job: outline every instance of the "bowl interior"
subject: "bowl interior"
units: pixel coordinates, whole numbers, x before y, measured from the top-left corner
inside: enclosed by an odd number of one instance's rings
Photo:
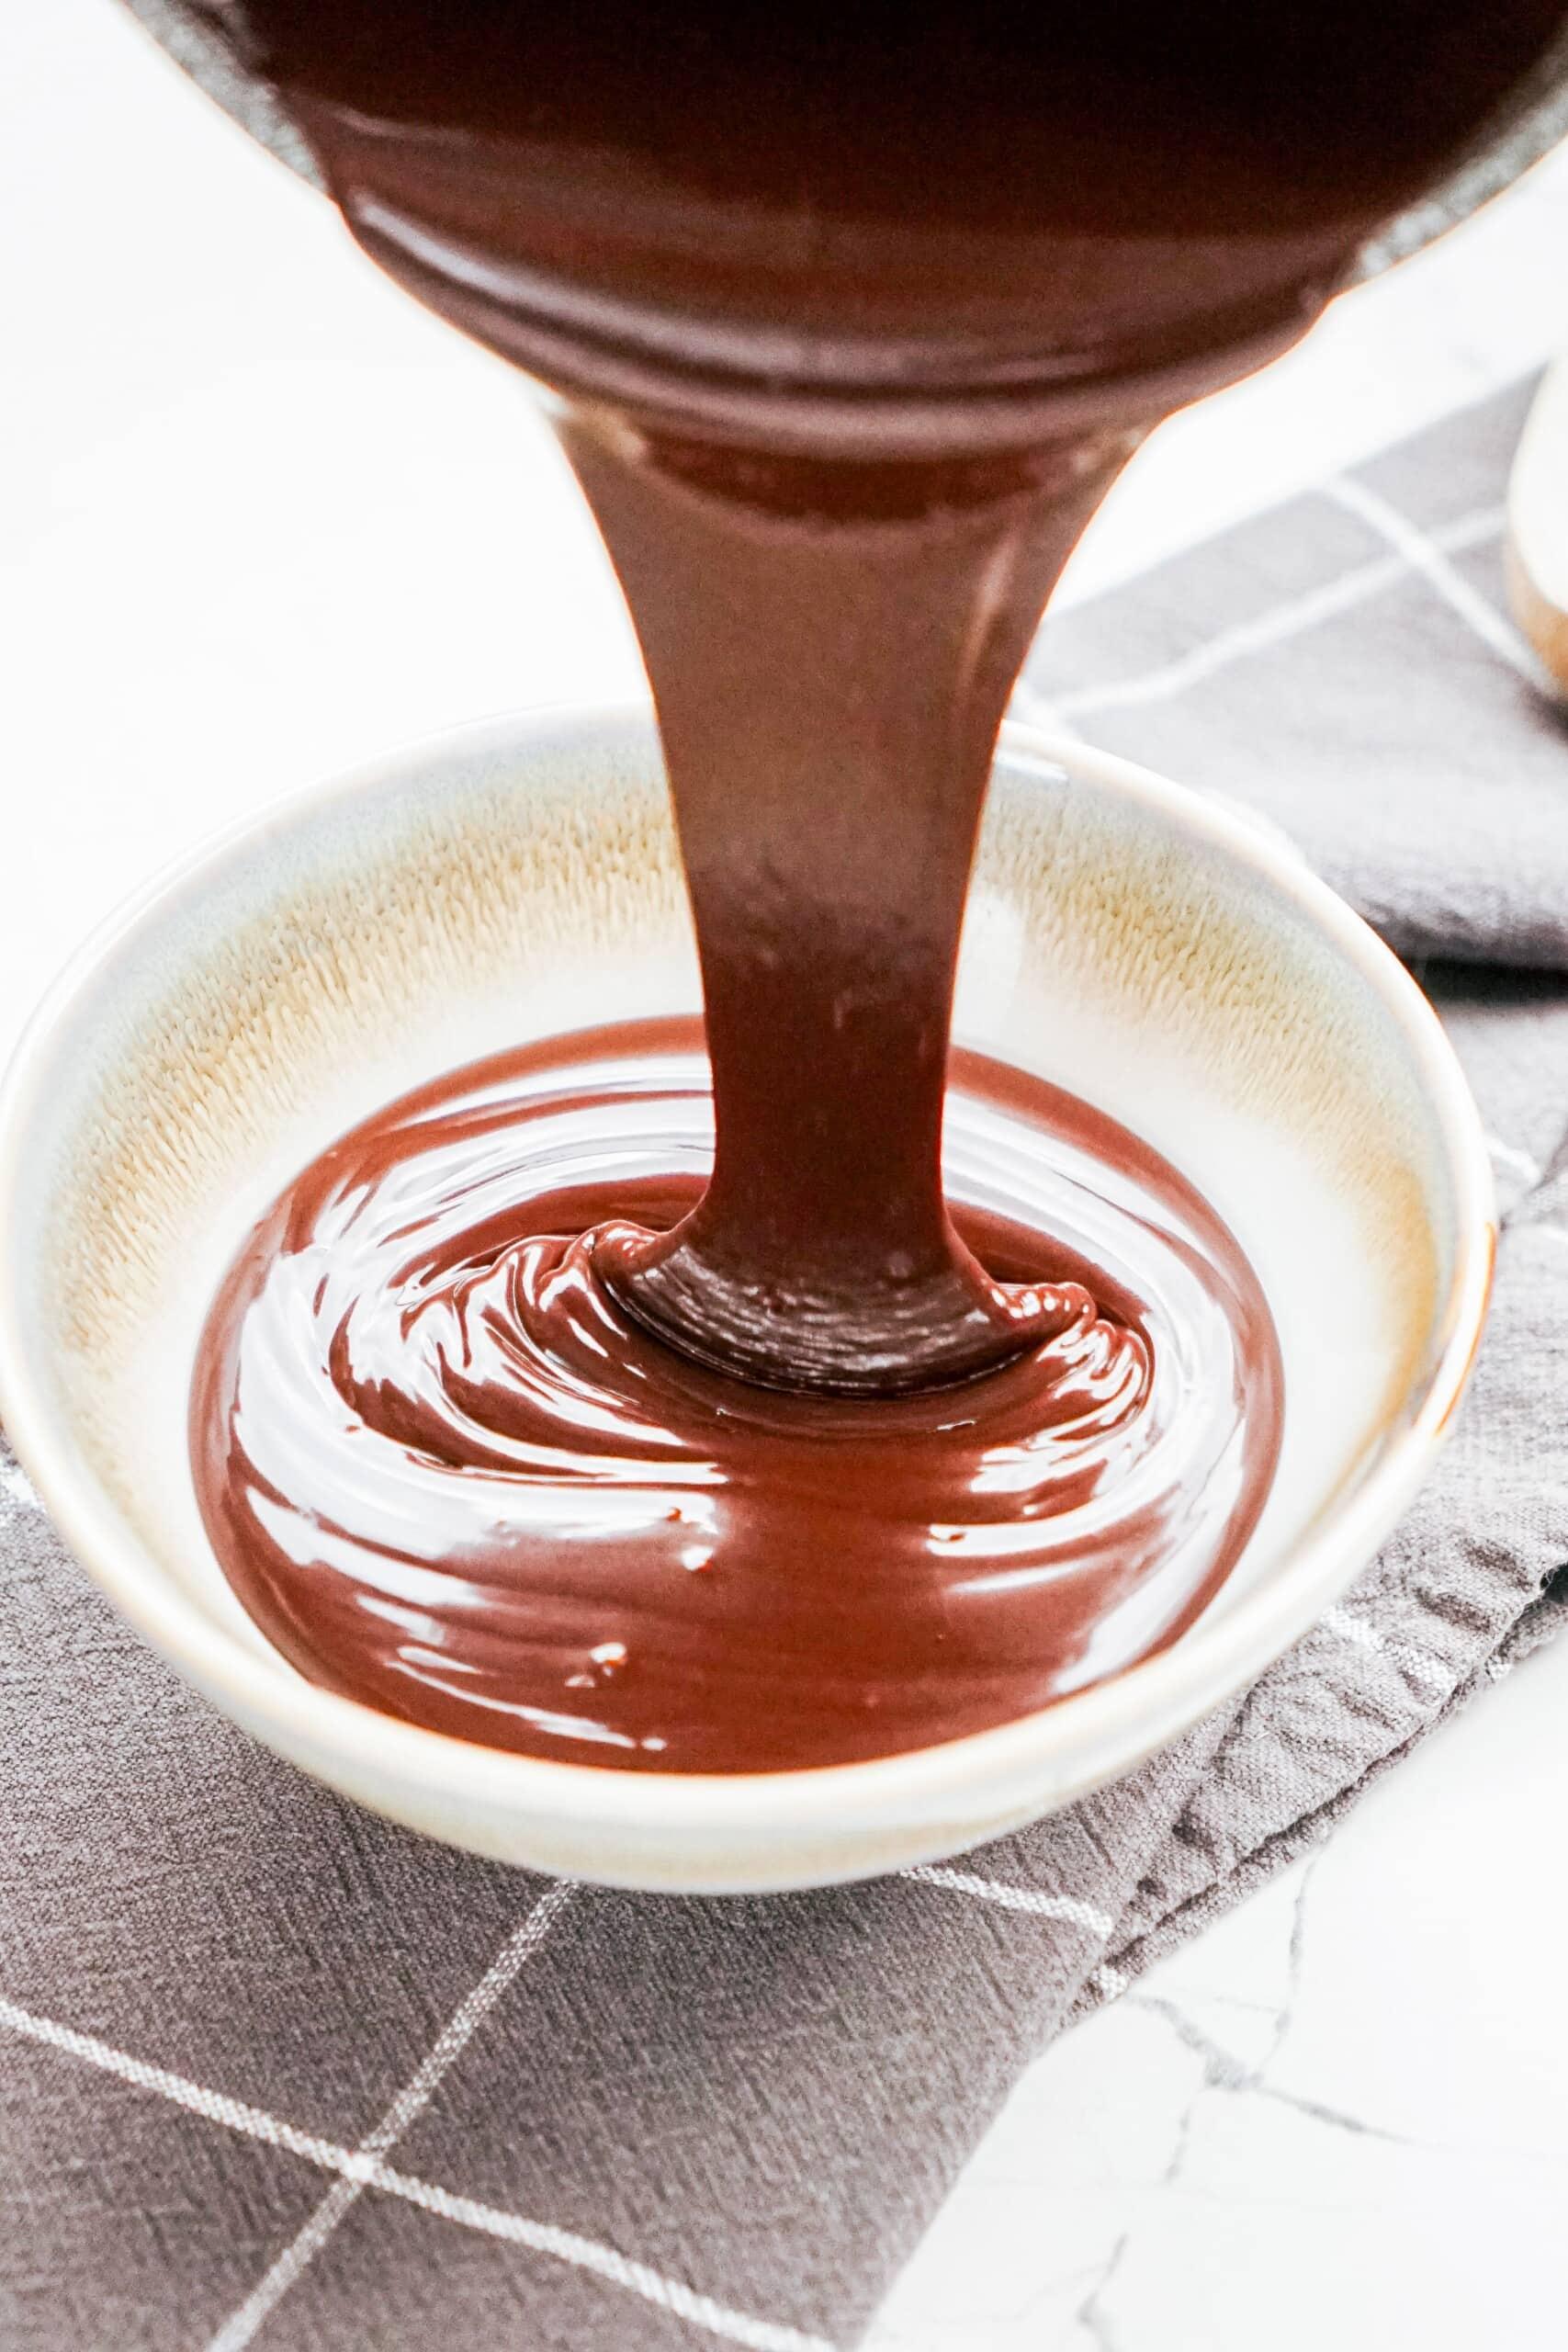
[[[220,1274],[251,1224],[297,1168],[350,1124],[439,1071],[527,1037],[698,1005],[696,967],[657,744],[644,715],[544,715],[457,738],[290,804],[160,888],[66,982],[12,1093],[6,1279],[33,1429],[46,1428],[73,1477],[212,1633],[298,1682],[234,1600],[202,1533],[186,1459],[186,1391],[197,1336]],[[1455,1180],[1453,1077],[1434,1025],[1381,947],[1245,824],[1115,763],[1010,729],[997,773],[966,930],[956,1019],[960,1038],[1076,1090],[1149,1139],[1211,1198],[1253,1261],[1278,1321],[1286,1374],[1285,1438],[1277,1482],[1246,1557],[1178,1652],[1265,1589],[1427,1415],[1463,1309],[1458,1275],[1475,1209]]]

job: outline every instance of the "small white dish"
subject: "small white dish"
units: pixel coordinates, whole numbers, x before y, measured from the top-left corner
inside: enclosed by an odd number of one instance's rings
[[[965,934],[956,1023],[961,1039],[1073,1088],[1146,1137],[1196,1183],[1230,1224],[1260,1275],[1282,1340],[1287,1409],[1279,1477],[1246,1555],[1199,1622],[1165,1654],[1016,1724],[911,1754],[815,1771],[727,1777],[624,1772],[498,1753],[394,1721],[304,1681],[245,1616],[216,1566],[197,1511],[186,1453],[187,1391],[197,1337],[220,1275],[250,1225],[291,1174],[348,1125],[441,1070],[532,1036],[698,1005],[695,963],[655,735],[644,712],[527,713],[401,753],[280,805],[161,878],[83,949],[37,1012],[0,1093],[0,1418],[68,1544],[130,1622],[200,1690],[271,1747],[368,1805],[463,1848],[541,1869],[630,1886],[719,1892],[828,1883],[945,1856],[1061,1805],[1129,1769],[1255,1676],[1327,1607],[1366,1562],[1415,1492],[1459,1398],[1484,1317],[1494,1237],[1490,1171],[1473,1106],[1434,1014],[1398,962],[1269,831],[1129,764],[1016,726],[1005,730]]]

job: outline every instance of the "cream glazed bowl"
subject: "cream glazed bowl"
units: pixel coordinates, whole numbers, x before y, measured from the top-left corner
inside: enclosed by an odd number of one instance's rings
[[[448,1068],[540,1035],[698,1006],[696,965],[656,737],[643,711],[527,713],[399,753],[245,824],[152,886],[85,947],[38,1012],[0,1095],[0,1418],[66,1542],[134,1627],[218,1706],[283,1757],[383,1814],[487,1857],[626,1886],[722,1893],[827,1883],[944,1857],[1061,1805],[1123,1772],[1255,1676],[1341,1593],[1411,1498],[1455,1409],[1483,1319],[1494,1238],[1490,1173],[1474,1109],[1435,1016],[1400,965],[1283,842],[1244,817],[1106,755],[1010,726],[999,754],[965,933],[956,1018],[959,1039],[1065,1084],[1145,1136],[1192,1180],[1231,1226],[1259,1275],[1282,1341],[1286,1422],[1277,1481],[1244,1558],[1203,1614],[1171,1648],[1098,1686],[994,1731],[870,1763],[736,1777],[626,1772],[503,1754],[395,1721],[302,1679],[242,1611],[205,1539],[186,1454],[187,1393],[198,1332],[222,1271],[284,1182],[352,1123]]]

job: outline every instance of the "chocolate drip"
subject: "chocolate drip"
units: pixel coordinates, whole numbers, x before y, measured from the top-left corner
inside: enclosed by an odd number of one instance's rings
[[[868,1756],[1005,1719],[1170,1638],[1234,1557],[1260,1505],[1278,1435],[1278,1366],[1266,1311],[1228,1237],[1134,1142],[1055,1097],[1023,1117],[1044,1167],[1092,1136],[1105,1185],[1145,1184],[1166,1272],[1145,1296],[1088,1243],[1075,1257],[1049,1202],[1002,1232],[943,1200],[942,1157],[952,982],[965,889],[997,727],[1039,613],[1083,523],[1139,435],[1177,406],[1284,349],[1319,311],[1368,233],[1438,175],[1562,33],[1564,0],[1323,0],[1320,6],[977,0],[760,9],[441,0],[213,0],[209,16],[243,72],[273,87],[366,250],[425,301],[552,388],[562,435],[625,582],[658,706],[704,974],[716,1137],[708,1181],[656,1168],[640,1192],[587,1170],[571,1196],[526,1182],[483,1216],[434,1211],[432,1166],[395,1110],[300,1178],[219,1302],[198,1377],[194,1456],[207,1523],[246,1601],[306,1670],[398,1711],[502,1743],[716,1770]],[[528,1057],[496,1077],[515,1137],[470,1124],[463,1078],[434,1106],[453,1129],[458,1198],[467,1136],[528,1157]],[[408,1185],[403,1254],[367,1247],[366,1217]],[[310,1344],[275,1380],[280,1297]],[[366,1204],[352,1209],[338,1177],[365,1155]],[[1189,1465],[1146,1506],[1151,1462]]]

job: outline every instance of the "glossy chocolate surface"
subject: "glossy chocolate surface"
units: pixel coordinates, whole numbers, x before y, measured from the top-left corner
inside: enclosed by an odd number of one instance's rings
[[[283,1652],[312,1678],[390,1713],[493,1746],[567,1759],[682,1771],[776,1770],[885,1755],[1013,1720],[1171,1640],[1217,1588],[1257,1520],[1275,1459],[1281,1400],[1279,1356],[1269,1312],[1235,1242],[1176,1172],[1122,1129],[1054,1089],[969,1054],[955,1057],[947,1165],[964,1240],[1050,1336],[996,1372],[923,1394],[857,1400],[772,1390],[709,1371],[648,1335],[604,1285],[595,1261],[623,1246],[626,1219],[665,1229],[699,1196],[713,1148],[708,1071],[694,1023],[647,1023],[562,1039],[457,1073],[364,1124],[308,1168],[255,1230],[216,1305],[192,1403],[192,1452],[209,1534],[247,1608]]]

